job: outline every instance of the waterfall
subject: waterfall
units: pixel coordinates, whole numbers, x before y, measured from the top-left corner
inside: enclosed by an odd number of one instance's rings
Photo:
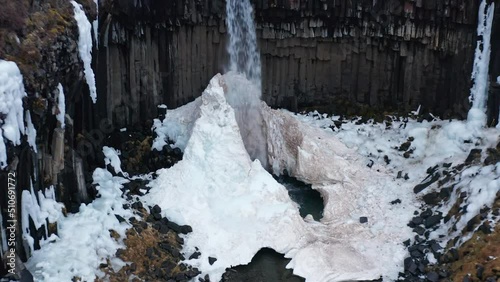
[[[470,99],[472,106],[468,114],[468,122],[480,126],[485,126],[487,121],[486,110],[488,94],[488,76],[491,48],[491,34],[494,11],[494,3],[492,3],[486,11],[486,0],[482,0],[479,9],[477,35],[483,39],[478,41],[475,53],[475,57],[472,74],[472,78],[474,82],[471,92]]]
[[[229,41],[228,50],[230,57],[230,61],[229,70],[238,72],[243,74],[251,81],[260,87],[261,83],[261,67],[260,56],[257,45],[256,29],[253,18],[253,8],[249,0],[227,0],[226,8],[227,22],[227,27],[229,35]]]
[[[261,67],[260,56],[257,45],[257,41],[256,30],[253,18],[253,9],[249,0],[227,0],[226,7],[227,20],[227,25],[229,37],[228,52],[230,57],[229,68],[230,72],[224,76],[228,90],[226,94],[226,98],[228,102],[235,111],[236,118],[245,147],[247,151],[252,159],[258,159],[265,168],[267,165],[267,151],[265,127],[261,112]]]

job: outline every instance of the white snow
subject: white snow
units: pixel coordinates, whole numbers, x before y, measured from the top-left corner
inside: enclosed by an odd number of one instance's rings
[[[340,130],[332,131],[331,127],[339,117],[329,118],[320,117],[316,112],[305,116],[299,115],[298,119],[322,128],[338,137],[348,146],[355,149],[369,161],[374,161],[376,165],[383,165],[393,175],[400,171],[409,175],[409,182],[414,186],[425,178],[427,168],[440,164],[450,163],[454,166],[464,163],[471,149],[478,148],[484,151],[488,148],[495,147],[500,140],[500,131],[495,128],[480,128],[467,122],[454,120],[450,121],[444,121],[436,119],[431,122],[423,121],[397,119],[390,124],[386,122],[381,124],[370,123],[357,125],[355,121],[344,121]],[[461,192],[466,192],[468,196],[460,207],[467,207],[467,212],[459,217],[453,217],[445,224],[441,224],[438,230],[432,233],[431,237],[444,245],[450,240],[462,233],[468,221],[479,213],[480,209],[492,205],[496,194],[500,189],[500,170],[497,165],[484,166],[478,165],[470,167],[463,171],[449,184],[455,186],[455,191],[447,202],[436,210],[446,215],[456,202]],[[398,151],[398,147],[410,137],[414,138],[410,148],[415,151],[408,159],[403,157],[404,152]],[[422,194],[433,191],[437,191],[437,185],[433,184]],[[457,246],[466,241],[470,236],[464,236],[457,242]],[[387,155],[391,163],[386,165],[383,157]]]
[[[267,129],[269,150],[274,167],[279,170],[285,168],[295,176],[310,183],[321,192],[326,202],[324,216],[320,223],[300,218],[296,205],[290,199],[285,188],[274,180],[258,161],[252,162],[244,146],[234,112],[225,99],[224,91],[231,91],[229,80],[240,80],[233,73],[223,76],[216,75],[200,99],[179,109],[170,110],[164,122],[173,125],[176,140],[187,140],[183,160],[171,168],[158,171],[158,178],[150,183],[152,190],[143,199],[148,205],[159,204],[166,216],[179,223],[192,225],[194,232],[185,237],[185,252],[188,257],[198,246],[203,254],[200,258],[189,262],[216,280],[220,278],[226,267],[248,263],[259,248],[270,247],[292,259],[288,267],[293,267],[295,273],[311,281],[340,281],[352,279],[374,279],[380,276],[395,279],[402,267],[402,262],[406,253],[401,243],[412,234],[406,225],[415,208],[411,189],[400,189],[404,183],[392,182],[392,178],[367,168],[356,152],[346,147],[334,137],[299,122],[288,113],[272,110],[263,104],[262,110]],[[193,114],[195,105],[200,105],[199,116],[191,128],[176,117]],[[406,205],[393,206],[389,203],[399,197]],[[359,223],[359,216],[369,216],[369,223],[364,225]],[[207,256],[217,257],[213,266],[208,264]]]
[[[24,112],[22,102],[23,97],[26,96],[23,83],[23,78],[17,65],[13,62],[0,60],[0,112],[1,116],[0,123],[0,168],[4,169],[7,165],[7,156],[6,147],[4,142],[10,141],[15,145],[19,145],[21,141],[21,134],[24,134],[25,130],[23,121],[24,119],[23,114]]]
[[[30,145],[35,153],[37,153],[37,147],[36,142],[37,132],[32,122],[31,115],[29,111],[26,111],[25,117],[26,125],[26,132],[28,144]]]
[[[57,106],[57,111],[56,118],[59,122],[62,129],[66,128],[65,127],[65,108],[66,110],[65,103],[65,96],[63,88],[61,84],[59,82],[58,87]]]
[[[474,82],[471,92],[470,100],[471,100],[473,104],[468,116],[468,121],[476,126],[485,126],[487,121],[486,110],[488,91],[488,86],[489,78],[488,73],[490,60],[491,46],[491,33],[495,4],[491,3],[486,11],[487,0],[482,0],[479,9],[477,35],[482,38],[482,42],[480,39],[477,44],[472,74],[472,78]]]
[[[45,235],[48,235],[47,224],[56,222],[62,215],[61,209],[64,208],[62,204],[55,202],[54,190],[53,186],[46,190],[43,194],[41,190],[38,193],[38,199],[34,192],[32,182],[31,185],[30,190],[23,190],[21,199],[22,219],[22,232],[23,238],[29,247],[29,253],[33,253],[34,249],[34,240],[30,233],[29,226],[30,218],[33,223],[35,228],[38,229],[44,225]]]
[[[82,204],[78,213],[69,215],[65,217],[61,216],[57,219],[58,229],[58,236],[54,235],[46,241],[41,249],[35,251],[26,264],[27,267],[34,276],[35,281],[72,281],[72,277],[80,277],[82,281],[93,281],[98,277],[102,278],[105,274],[99,270],[99,265],[106,262],[110,258],[115,266],[120,265],[119,260],[114,256],[117,250],[124,247],[122,240],[117,241],[110,236],[110,229],[115,231],[124,239],[126,231],[130,226],[127,222],[120,223],[114,214],[127,218],[134,216],[130,210],[123,209],[123,205],[126,201],[122,197],[121,186],[129,181],[120,177],[113,177],[111,173],[98,167],[93,174],[93,178],[100,196],[90,204],[86,205]]]
[[[153,130],[157,136],[154,141],[152,146],[152,150],[162,151],[160,150],[166,145],[169,137],[174,142],[174,146],[183,150],[185,149],[195,121],[199,116],[199,108],[201,104],[201,98],[198,98],[194,101],[175,110],[168,111],[166,117],[162,122],[158,119],[154,119]]]
[[[91,24],[86,16],[82,6],[74,1],[70,1],[74,7],[75,19],[77,23],[79,31],[79,41],[78,45],[80,58],[82,59],[84,66],[84,72],[87,84],[88,84],[91,98],[94,104],[97,99],[97,94],[95,76],[93,70],[91,66],[92,60],[92,45],[93,47],[92,39]]]
[[[128,177],[128,173],[124,172],[121,168],[121,162],[118,156],[122,153],[121,152],[115,149],[110,147],[104,146],[103,148],[103,152],[105,156],[105,163],[106,165],[110,164],[113,168],[116,173],[121,173],[126,177]]]

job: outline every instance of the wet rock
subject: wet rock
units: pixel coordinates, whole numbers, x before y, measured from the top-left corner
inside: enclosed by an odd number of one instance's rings
[[[218,260],[216,258],[212,257],[208,257],[208,261],[210,265],[212,265]]]
[[[157,213],[160,214],[161,212],[161,208],[157,205],[156,205],[151,209],[151,213],[153,214]]]
[[[427,273],[426,277],[428,281],[435,282],[439,281],[439,275],[435,272],[431,272]]]
[[[423,221],[424,221],[422,217],[418,216],[416,217],[414,217],[411,222],[412,223],[416,226],[417,226],[423,223]]]
[[[154,219],[157,220],[161,220],[162,218],[161,214],[159,213],[154,213],[152,214]]]
[[[485,270],[484,266],[483,266],[479,264],[477,265],[476,266],[476,277],[480,279],[483,279],[484,271]]]
[[[419,226],[416,227],[412,230],[419,235],[422,235],[420,236],[424,235],[425,231],[425,229],[423,227]]]
[[[173,222],[170,222],[170,220],[167,224],[167,226],[175,232],[178,233],[180,233],[181,227],[177,224]]]
[[[436,225],[441,221],[442,217],[441,215],[432,215],[426,219],[424,224],[426,228],[430,228]]]
[[[168,226],[163,224],[161,224],[160,229],[158,231],[162,234],[167,234],[169,230]]]
[[[136,202],[134,202],[131,206],[132,208],[138,210],[143,208],[142,202],[138,201]]]
[[[197,251],[193,253],[189,258],[189,260],[194,259],[198,259],[200,257],[201,253]]]
[[[122,216],[115,214],[115,216],[119,222],[120,223],[127,221],[122,217]]]
[[[393,205],[402,203],[401,202],[401,200],[400,199],[396,199],[396,200],[389,202]]]
[[[185,226],[180,226],[180,230],[179,233],[183,234],[187,234],[192,232],[193,231],[192,227],[188,225],[183,225]]]
[[[419,215],[424,219],[426,219],[431,216],[432,216],[433,212],[432,214],[432,210],[428,209],[426,210]]]
[[[434,242],[433,241],[430,245],[430,247],[433,253],[435,253],[439,252],[442,248],[438,243]]]
[[[434,205],[439,203],[440,201],[439,195],[441,195],[437,192],[432,192],[423,196],[423,199],[426,204],[430,205]]]
[[[438,180],[440,176],[439,172],[437,172],[431,175],[433,176],[427,181],[426,181],[428,178],[421,183],[415,186],[414,189],[414,193],[416,194],[422,191]]]
[[[468,164],[476,163],[480,162],[482,149],[472,149],[469,154],[465,161],[465,164],[470,165]]]

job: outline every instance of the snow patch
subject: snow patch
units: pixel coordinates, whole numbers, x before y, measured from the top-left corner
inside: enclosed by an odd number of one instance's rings
[[[104,146],[103,148],[103,152],[105,156],[105,164],[107,165],[111,165],[116,173],[121,173],[126,177],[128,177],[128,173],[123,171],[121,168],[121,162],[118,156],[122,153],[121,152],[115,149],[110,147]]]
[[[97,278],[104,278],[104,273],[99,270],[99,265],[110,259],[116,267],[120,264],[115,254],[118,249],[124,247],[122,240],[117,241],[111,237],[109,229],[116,231],[122,239],[126,237],[126,232],[130,225],[124,222],[120,223],[114,214],[127,218],[134,216],[132,211],[124,209],[123,204],[127,202],[122,197],[121,187],[129,181],[120,177],[113,177],[111,173],[104,169],[98,168],[93,172],[93,178],[100,196],[90,204],[86,205],[82,204],[78,213],[69,215],[65,217],[60,216],[57,220],[58,228],[58,236],[54,235],[44,242],[43,248],[34,251],[26,264],[36,281],[70,281],[75,277],[80,277],[82,281],[93,281]],[[27,196],[31,207],[35,206],[33,199]]]

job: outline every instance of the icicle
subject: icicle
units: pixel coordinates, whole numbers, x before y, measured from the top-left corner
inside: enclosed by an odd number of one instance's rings
[[[87,83],[89,87],[90,93],[93,103],[96,103],[97,97],[96,85],[95,81],[95,77],[92,67],[91,69],[92,55],[91,56],[92,48],[92,44],[91,25],[83,10],[82,6],[74,1],[70,1],[74,7],[75,19],[77,21],[79,32],[79,53],[82,60],[84,64],[84,71]]]
[[[26,123],[26,132],[28,144],[30,145],[35,153],[37,153],[36,140],[37,132],[32,122],[31,116],[29,111],[26,111],[25,117]]]
[[[491,47],[490,43],[491,39],[491,33],[494,11],[494,2],[489,6],[486,12],[486,0],[483,0],[479,8],[478,24],[477,33],[480,38],[481,36],[483,41],[479,40],[476,47],[474,64],[472,74],[472,78],[474,82],[469,99],[473,104],[468,114],[468,122],[480,127],[486,125],[487,116],[486,115],[486,107],[488,95],[488,74],[490,58]]]
[[[58,112],[56,116],[57,119],[60,123],[62,129],[66,128],[65,127],[65,97],[63,88],[61,84],[59,82],[58,87],[58,95],[57,100]]]

